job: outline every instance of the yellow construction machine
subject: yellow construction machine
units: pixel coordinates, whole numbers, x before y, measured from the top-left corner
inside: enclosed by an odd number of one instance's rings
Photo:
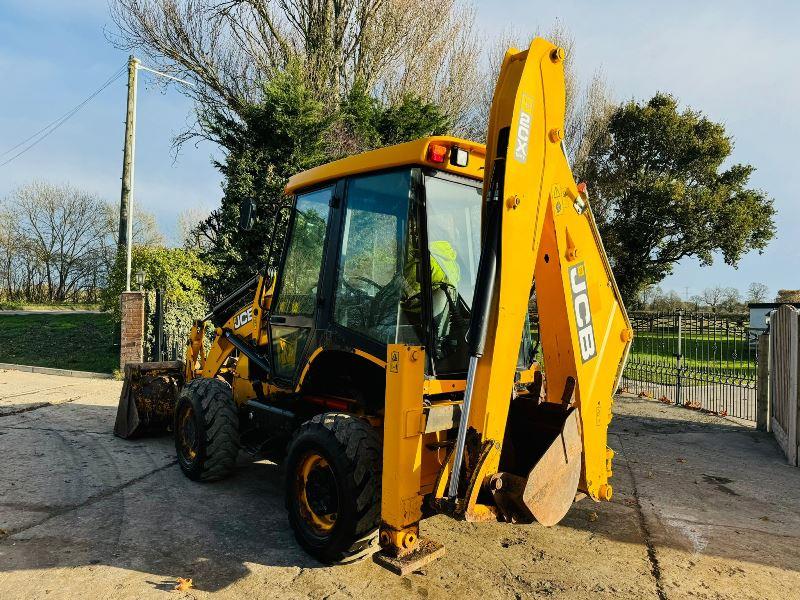
[[[399,573],[407,573],[444,552],[439,543],[420,537],[420,521],[439,512],[468,521],[498,520],[553,525],[583,496],[595,501],[611,499],[612,450],[606,446],[613,399],[633,333],[598,233],[584,185],[575,185],[563,144],[565,109],[564,50],[538,37],[526,51],[509,50],[503,61],[490,115],[487,146],[453,137],[431,137],[346,158],[293,176],[285,189],[295,205],[277,270],[256,276],[191,328],[172,425],[180,467],[191,480],[215,480],[232,472],[241,447],[262,452],[286,465],[285,498],[289,521],[301,546],[325,563],[345,562],[374,552],[379,563]],[[535,285],[539,330],[532,333],[527,314]],[[214,326],[214,341],[207,352],[204,343],[208,322]],[[252,218],[243,206],[244,226]]]

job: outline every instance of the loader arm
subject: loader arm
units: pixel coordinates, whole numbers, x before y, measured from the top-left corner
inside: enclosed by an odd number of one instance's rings
[[[483,200],[485,224],[481,262],[475,296],[485,301],[473,306],[470,343],[473,366],[466,386],[473,396],[465,399],[459,437],[473,429],[490,449],[480,467],[485,478],[498,472],[514,380],[514,375],[531,284],[535,280],[545,378],[545,403],[562,406],[565,418],[571,409],[577,411],[582,452],[579,488],[594,499],[610,499],[610,452],[605,448],[612,401],[632,338],[632,330],[596,227],[584,186],[575,183],[563,146],[565,106],[564,51],[538,37],[526,51],[509,50],[503,61],[490,115]],[[565,495],[574,498],[574,488]]]

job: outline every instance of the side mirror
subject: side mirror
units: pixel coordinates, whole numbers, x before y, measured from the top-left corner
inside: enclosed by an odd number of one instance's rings
[[[256,215],[256,204],[254,199],[250,198],[244,198],[240,205],[240,212],[239,229],[245,231],[251,231]]]

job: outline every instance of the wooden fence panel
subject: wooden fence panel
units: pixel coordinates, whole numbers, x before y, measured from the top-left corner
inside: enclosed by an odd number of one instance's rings
[[[770,347],[772,374],[771,391],[772,400],[771,421],[771,428],[776,439],[786,455],[790,464],[798,466],[798,431],[800,427],[798,422],[800,395],[798,391],[798,378],[800,354],[799,344],[800,314],[793,306],[783,305],[772,316],[770,322]]]

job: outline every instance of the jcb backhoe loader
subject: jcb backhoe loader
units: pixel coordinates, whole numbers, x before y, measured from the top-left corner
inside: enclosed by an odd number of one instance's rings
[[[285,188],[295,205],[277,272],[256,276],[193,327],[187,343],[183,384],[174,407],[174,436],[180,467],[191,480],[213,480],[231,473],[241,446],[285,460],[287,516],[299,543],[312,555],[327,563],[349,561],[380,549],[375,561],[403,574],[442,554],[442,546],[420,537],[420,520],[438,512],[469,521],[498,520],[556,525],[576,499],[610,500],[613,452],[606,446],[613,397],[633,334],[591,213],[585,187],[574,182],[562,142],[565,115],[564,50],[537,38],[527,51],[509,50],[503,61],[490,115],[487,146],[451,137],[431,137],[350,157],[294,175]],[[534,282],[539,319],[536,348],[526,317]],[[215,329],[210,351],[204,351],[204,333],[209,320]]]

